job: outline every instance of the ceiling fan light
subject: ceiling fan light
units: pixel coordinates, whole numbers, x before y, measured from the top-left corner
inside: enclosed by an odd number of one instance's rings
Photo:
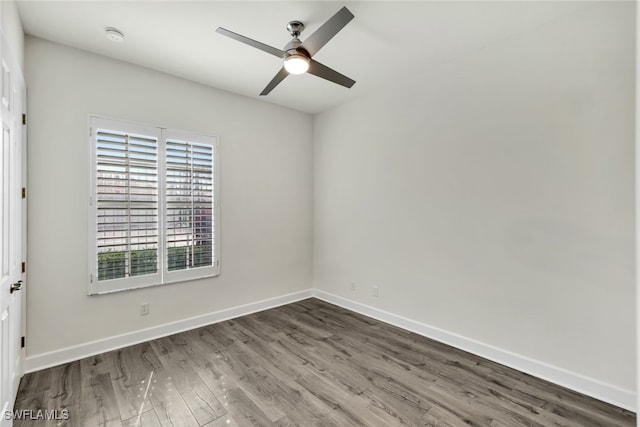
[[[303,55],[299,54],[292,54],[287,57],[284,62],[284,66],[287,71],[291,74],[302,74],[306,72],[309,68],[309,59]]]

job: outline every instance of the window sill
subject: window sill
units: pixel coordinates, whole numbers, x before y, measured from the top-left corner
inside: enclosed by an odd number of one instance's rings
[[[101,290],[91,289],[93,290],[87,294],[90,296],[95,296],[104,295],[123,292],[132,291],[143,289],[183,283],[210,278],[218,277],[220,274],[220,270],[219,267],[215,273],[211,274],[194,275],[193,277],[176,280],[161,282],[162,283],[146,284],[133,286],[129,286],[118,289]]]

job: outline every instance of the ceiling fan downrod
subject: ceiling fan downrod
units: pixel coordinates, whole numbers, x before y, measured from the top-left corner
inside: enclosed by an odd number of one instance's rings
[[[303,23],[299,21],[291,21],[287,24],[286,28],[293,38],[298,38],[304,29],[305,27]]]

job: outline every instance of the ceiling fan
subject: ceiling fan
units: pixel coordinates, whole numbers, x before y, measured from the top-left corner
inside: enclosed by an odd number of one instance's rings
[[[305,27],[301,21],[290,21],[287,28],[293,38],[282,50],[270,46],[230,31],[221,27],[217,28],[216,32],[283,59],[285,64],[259,95],[268,95],[272,90],[290,74],[302,74],[306,72],[351,89],[355,81],[311,58],[323,47],[323,46],[355,17],[345,6],[302,42],[299,37]]]

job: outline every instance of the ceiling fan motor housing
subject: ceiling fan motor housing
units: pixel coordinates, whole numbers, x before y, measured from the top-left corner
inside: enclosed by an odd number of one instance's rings
[[[302,42],[297,38],[295,38],[289,42],[283,49],[286,53],[290,55],[297,54],[301,54],[307,57],[308,58],[310,58],[310,54],[302,47],[301,46]]]

